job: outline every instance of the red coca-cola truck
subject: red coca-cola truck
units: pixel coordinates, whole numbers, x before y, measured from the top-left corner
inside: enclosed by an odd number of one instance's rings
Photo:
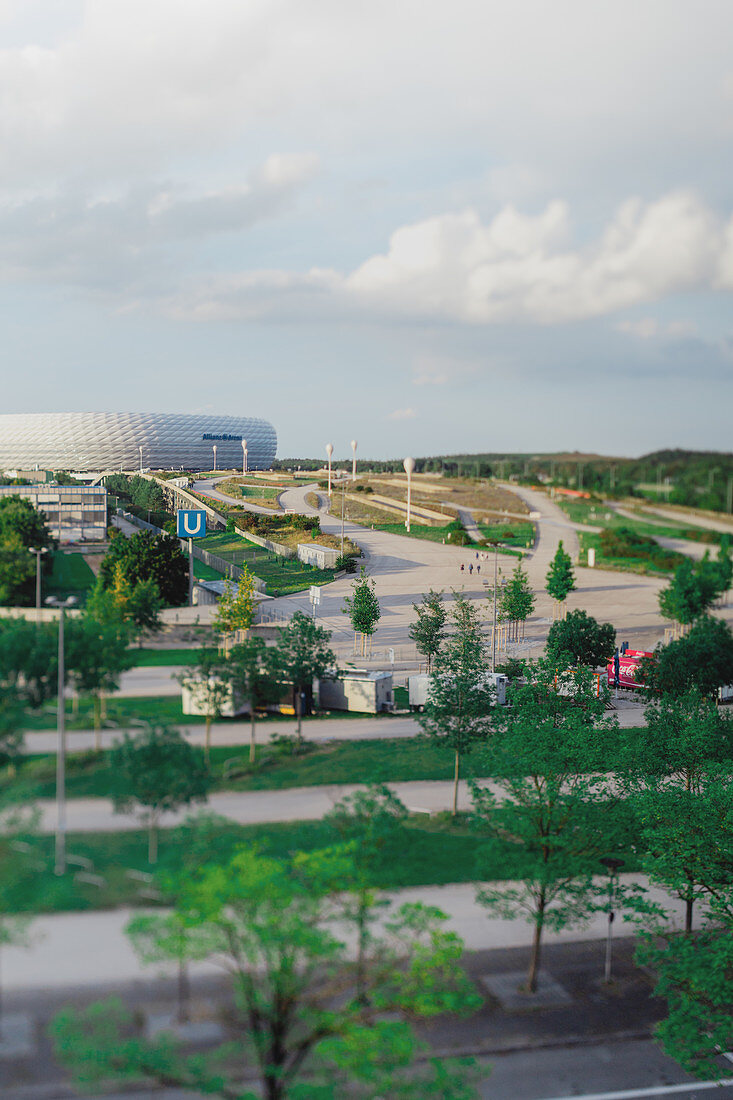
[[[641,651],[628,649],[623,653],[619,654],[618,686],[625,688],[637,688],[641,686],[636,677],[640,663],[643,658],[651,658],[654,654],[649,651]],[[616,686],[615,671],[615,660],[611,659],[607,665],[607,682],[610,687]]]

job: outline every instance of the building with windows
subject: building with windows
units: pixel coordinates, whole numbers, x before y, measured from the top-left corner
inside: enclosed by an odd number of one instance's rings
[[[247,447],[248,469],[268,469],[276,456],[277,438],[274,427],[268,421],[254,417],[153,413],[0,413],[0,470],[39,468],[60,471],[99,471],[147,469],[211,470],[214,465],[214,446],[216,450],[216,468],[237,469],[243,466],[243,440]]]
[[[50,533],[61,543],[76,541],[98,541],[106,539],[107,525],[107,491],[103,486],[37,484],[33,485],[12,485],[0,486],[0,496],[17,496],[30,500],[34,508],[44,514]]]

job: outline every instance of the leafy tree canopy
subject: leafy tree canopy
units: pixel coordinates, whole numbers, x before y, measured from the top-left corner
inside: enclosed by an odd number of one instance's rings
[[[166,1038],[146,1039],[131,1033],[132,1018],[117,1001],[59,1015],[53,1025],[58,1054],[87,1082],[136,1077],[231,1100],[260,1096],[268,1100],[359,1098],[375,1097],[468,1100],[475,1096],[470,1065],[432,1058],[418,1060],[423,1051],[410,1022],[448,1012],[466,1015],[481,1003],[459,965],[462,942],[444,928],[445,917],[439,910],[419,905],[402,906],[388,921],[369,955],[367,996],[356,997],[353,961],[331,924],[330,900],[284,863],[242,849],[224,866],[208,866],[182,884],[175,906],[177,927],[186,929],[185,945],[190,959],[224,959],[232,988],[231,1025],[235,1039],[208,1058],[186,1054]],[[163,918],[155,944],[156,958],[169,947],[171,958],[179,960],[182,942]],[[256,1074],[257,1085],[242,1091],[242,1066]],[[142,932],[148,944],[155,933],[148,921]]]
[[[553,623],[549,632],[545,651],[547,663],[560,669],[581,665],[594,669],[604,665],[613,657],[616,640],[616,632],[611,624],[600,624],[583,610],[579,609],[568,613],[565,619]]]
[[[138,583],[152,580],[156,584],[163,604],[167,606],[180,606],[186,604],[188,597],[188,564],[176,538],[166,534],[156,535],[148,531],[142,531],[129,538],[118,536],[113,539],[101,566],[100,573],[104,587],[108,589],[113,585],[118,562],[130,587],[133,591]]]
[[[426,659],[428,673],[437,654],[444,636],[447,614],[443,599],[443,592],[437,592],[431,589],[428,594],[424,594],[421,601],[412,605],[416,615],[416,621],[409,625],[409,636],[415,643],[417,651]]]
[[[546,589],[549,595],[555,600],[561,602],[565,600],[570,592],[575,590],[575,581],[571,557],[564,549],[562,539],[558,545],[556,553],[550,565],[546,579]]]
[[[665,646],[658,646],[652,657],[641,662],[641,675],[646,691],[650,696],[671,695],[682,695],[695,688],[704,696],[713,697],[720,686],[733,683],[733,633],[723,620],[710,616],[704,616],[697,619],[687,634]]]

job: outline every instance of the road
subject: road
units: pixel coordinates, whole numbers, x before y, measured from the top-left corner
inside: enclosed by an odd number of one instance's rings
[[[655,1098],[659,1100],[701,1100],[714,1097],[718,1100],[733,1100],[733,1080],[726,1086],[711,1082],[696,1082],[665,1054],[653,1041],[643,1039],[624,1042],[600,1042],[591,1045],[528,1050],[496,1055],[489,1058],[490,1071],[480,1088],[481,1100],[639,1100]]]

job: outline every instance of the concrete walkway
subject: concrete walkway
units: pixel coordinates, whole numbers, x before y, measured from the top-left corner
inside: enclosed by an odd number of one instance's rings
[[[184,808],[176,812],[163,814],[160,827],[169,828],[181,824],[193,813],[202,808],[238,824],[249,825],[283,822],[319,820],[342,798],[364,787],[360,784],[335,784],[273,790],[213,793],[205,804]],[[147,827],[141,817],[131,813],[114,813],[111,800],[102,798],[79,798],[67,800],[67,832],[105,832],[128,831]],[[413,812],[433,813],[449,810],[452,804],[453,784],[449,781],[414,781],[389,783],[390,790]],[[56,825],[56,806],[54,801],[45,799],[34,803],[40,814],[40,832],[54,833]],[[470,801],[467,782],[460,782],[459,787],[459,807],[468,808]]]
[[[174,968],[162,966],[142,967],[123,931],[134,911],[126,908],[117,910],[40,916],[29,926],[30,947],[3,947],[3,986],[6,991],[48,990],[69,987],[81,988],[116,982],[145,981],[156,975],[174,976]],[[469,884],[409,888],[389,894],[394,906],[407,902],[420,902],[437,907],[449,916],[449,927],[462,938],[468,950],[513,947],[530,948],[531,931],[526,922],[491,917],[476,903],[474,886]],[[556,933],[546,931],[546,944],[605,939],[607,931],[606,914],[598,914],[589,924]],[[682,909],[680,903],[654,888],[649,896],[674,911],[679,925]],[[209,962],[191,966],[192,975],[220,974],[222,969]],[[618,921],[615,927],[616,935],[630,934],[632,929]],[[622,881],[633,880],[635,876],[622,876]]]

